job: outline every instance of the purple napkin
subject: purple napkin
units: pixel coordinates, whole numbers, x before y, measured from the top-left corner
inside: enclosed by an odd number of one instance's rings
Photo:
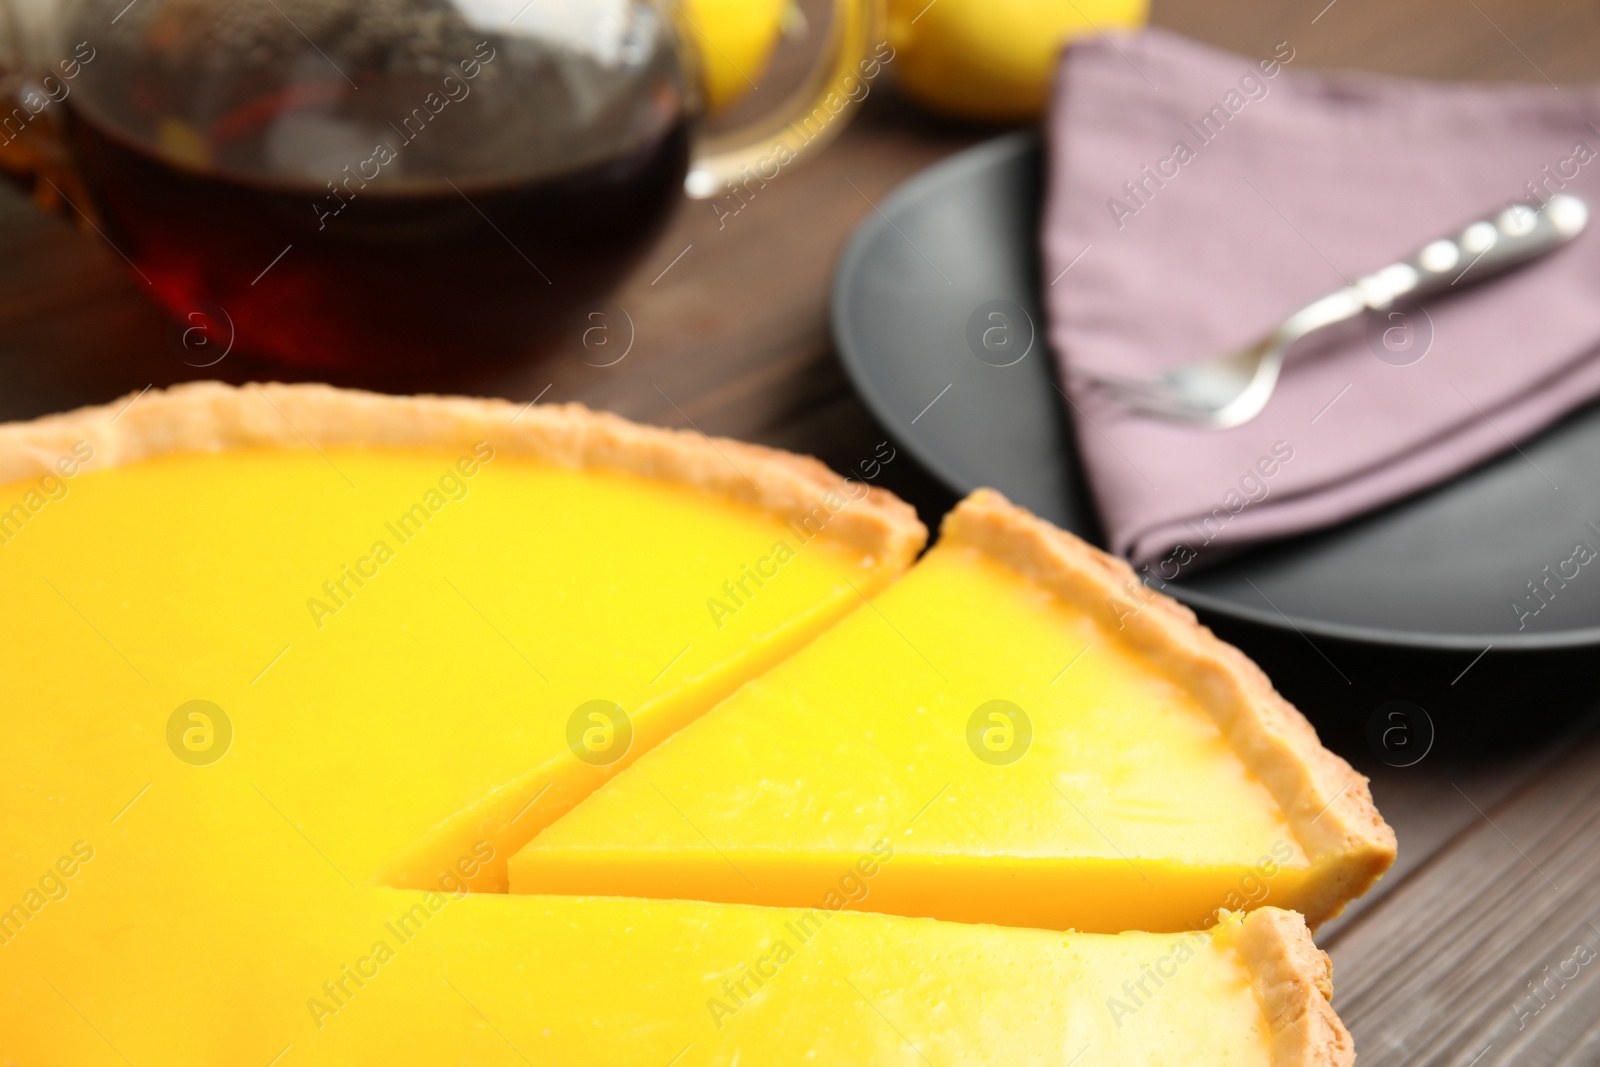
[[[1246,544],[1324,527],[1417,492],[1509,448],[1600,392],[1600,93],[1593,88],[1447,84],[1298,69],[1292,42],[1261,59],[1228,54],[1160,30],[1088,41],[1068,49],[1059,72],[1049,130],[1049,171],[1042,248],[1051,342],[1060,362],[1083,460],[1112,547],[1164,580]],[[1542,260],[1397,318],[1370,317],[1330,328],[1296,345],[1266,410],[1249,424],[1225,431],[1190,428],[1131,414],[1081,380],[1086,369],[1138,377],[1252,342],[1302,305],[1516,200],[1537,208],[1558,190],[1585,196],[1594,214],[1589,230]]]

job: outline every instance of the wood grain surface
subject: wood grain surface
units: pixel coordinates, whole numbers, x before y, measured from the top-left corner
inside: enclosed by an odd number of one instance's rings
[[[1318,935],[1335,959],[1336,1004],[1353,1032],[1364,1065],[1600,1064],[1600,746],[1584,720],[1553,727],[1508,697],[1502,713],[1518,743],[1471,753],[1442,722],[1438,749],[1411,767],[1394,767],[1361,739],[1371,695],[1359,706],[1322,705],[1317,717],[1333,744],[1374,777],[1374,794],[1400,836],[1401,862],[1374,892]],[[633,348],[613,367],[593,367],[575,338],[519,365],[414,380],[353,383],[396,390],[422,389],[582,402],[640,419],[811,452],[844,471],[889,436],[854,395],[829,342],[826,299],[834,263],[848,234],[898,183],[940,158],[1003,131],[947,122],[924,114],[877,86],[856,121],[822,157],[783,172],[737,216],[720,223],[708,204],[685,203],[641,267],[613,298],[633,323]],[[173,382],[215,375],[235,381],[282,375],[233,357],[204,372],[186,365],[167,321],[113,251],[62,218],[39,213],[20,190],[0,189],[0,420],[30,417]],[[1297,48],[1297,67],[1336,66],[1434,78],[1507,79],[1567,86],[1600,78],[1600,5],[1572,0],[1157,0],[1153,21],[1223,47],[1259,55],[1285,39]],[[931,523],[953,502],[949,492],[902,453],[879,481],[914,502]],[[1266,635],[1228,633],[1273,668]],[[1287,666],[1274,676],[1285,691],[1319,688]],[[1599,704],[1580,671],[1575,703]]]

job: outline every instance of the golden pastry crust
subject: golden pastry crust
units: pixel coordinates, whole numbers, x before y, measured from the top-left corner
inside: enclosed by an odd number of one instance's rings
[[[1395,835],[1374,806],[1366,778],[1322,745],[1308,720],[1275,691],[1264,673],[1239,650],[1215,637],[1185,606],[1143,584],[1130,566],[1014,505],[994,490],[977,490],[944,518],[941,541],[971,545],[1053,591],[1123,638],[1192,694],[1210,712],[1241,759],[1274,796],[1315,873],[1307,892],[1295,902],[1313,928],[1339,913],[1348,902],[1365,892],[1393,862],[1396,852]]]
[[[112,403],[0,427],[0,485],[52,474],[55,462],[81,440],[95,449],[88,469],[121,466],[164,454],[264,447],[297,449],[354,446],[459,448],[486,439],[501,453],[529,456],[566,467],[611,469],[694,487],[756,506],[796,525],[808,519],[826,535],[862,550],[876,563],[903,570],[925,545],[927,533],[911,507],[886,491],[844,479],[815,459],[746,443],[642,425],[577,404],[524,406],[501,400],[434,396],[398,397],[321,385],[257,384],[236,387],[216,382],[196,382],[134,395]]]
[[[1332,1008],[1331,960],[1314,943],[1304,918],[1299,913],[1266,907],[1248,914],[1231,937],[1245,965],[1272,1031],[1272,1067],[1350,1067],[1356,1060],[1352,1038]]]

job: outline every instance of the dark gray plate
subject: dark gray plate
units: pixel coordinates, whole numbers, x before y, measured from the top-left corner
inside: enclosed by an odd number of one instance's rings
[[[1098,541],[1100,530],[1079,470],[1071,430],[1044,338],[1036,248],[1041,156],[1034,136],[1016,133],[969,150],[907,181],[851,236],[833,288],[832,327],[844,364],[872,410],[913,455],[960,494],[987,485],[1067,529]],[[1572,557],[1579,541],[1600,551],[1600,406],[1589,406],[1534,440],[1443,486],[1339,527],[1252,551],[1167,587],[1191,606],[1252,623],[1362,642],[1440,649],[1548,649],[1600,645],[1600,559],[1580,567],[1576,578],[1548,580],[1547,604],[1521,628],[1513,603]],[[1010,333],[990,335],[1007,356],[977,357],[968,332],[977,311],[980,329],[1000,325]]]

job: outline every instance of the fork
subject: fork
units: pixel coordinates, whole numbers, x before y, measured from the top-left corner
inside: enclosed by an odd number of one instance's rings
[[[1301,308],[1265,337],[1235,352],[1182,365],[1147,380],[1087,372],[1084,377],[1126,407],[1142,414],[1218,429],[1240,426],[1260,414],[1274,391],[1288,348],[1308,334],[1366,311],[1385,311],[1402,297],[1411,303],[1449,290],[1471,273],[1470,285],[1550,251],[1577,236],[1588,223],[1588,205],[1576,196],[1558,193],[1537,209],[1515,202],[1492,218],[1476,220],[1454,236],[1431,241],[1406,260],[1391,264]]]

